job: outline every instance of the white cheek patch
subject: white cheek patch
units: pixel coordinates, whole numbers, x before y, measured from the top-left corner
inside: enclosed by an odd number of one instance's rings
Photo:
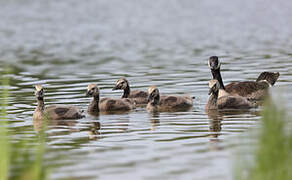
[[[218,61],[218,65],[217,65],[216,69],[219,69],[221,65],[221,62]],[[208,61],[208,67],[211,68],[210,61]]]

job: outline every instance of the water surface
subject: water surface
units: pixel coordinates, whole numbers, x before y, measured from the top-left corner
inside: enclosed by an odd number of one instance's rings
[[[56,167],[51,175],[52,179],[72,178],[95,179],[99,177],[105,179],[120,178],[141,179],[232,179],[232,168],[234,164],[234,148],[242,144],[238,136],[244,134],[252,127],[259,127],[260,109],[230,114],[206,114],[204,108],[208,98],[208,82],[211,77],[207,64],[208,56],[218,55],[222,62],[222,75],[226,84],[238,80],[255,80],[261,71],[278,71],[281,75],[274,89],[284,93],[287,105],[291,107],[292,96],[287,92],[292,83],[292,33],[291,29],[292,3],[282,0],[276,2],[259,0],[239,1],[226,0],[222,1],[183,1],[173,0],[143,1],[126,0],[122,2],[116,0],[56,1],[13,0],[15,1],[0,1],[0,71],[9,66],[11,80],[9,104],[8,108],[10,127],[18,132],[15,140],[37,135],[42,122],[33,122],[32,116],[36,103],[33,85],[40,83],[46,88],[46,104],[60,103],[77,105],[86,111],[90,99],[85,97],[86,88],[89,83],[98,83],[102,97],[120,97],[123,92],[111,90],[118,78],[125,77],[129,80],[132,89],[146,89],[151,85],[156,85],[163,94],[190,94],[196,97],[194,107],[188,112],[161,113],[154,115],[148,114],[144,108],[139,108],[128,114],[92,116],[77,120],[50,122],[48,133],[46,163]]]

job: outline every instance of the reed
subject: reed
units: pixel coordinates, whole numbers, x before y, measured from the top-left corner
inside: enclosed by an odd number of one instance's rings
[[[8,174],[10,163],[9,159],[10,155],[10,146],[8,132],[7,124],[8,126],[7,119],[7,112],[6,108],[8,105],[8,100],[9,92],[7,86],[9,83],[9,82],[8,78],[2,78],[1,81],[2,88],[1,95],[1,103],[0,122],[0,148],[1,146],[0,155],[0,180],[4,180],[8,179]]]
[[[261,125],[260,130],[255,148],[252,156],[253,161],[246,163],[248,161],[243,161],[238,163],[236,175],[235,179],[242,180],[284,180],[292,180],[292,135],[291,128],[289,128],[289,123],[290,119],[288,118],[285,110],[280,107],[276,106],[272,101],[267,101],[262,112]]]
[[[0,126],[0,145],[1,149],[0,154],[0,180],[14,179],[18,180],[38,180],[47,179],[48,177],[49,168],[44,165],[44,158],[46,147],[46,135],[45,131],[46,129],[46,125],[44,125],[42,130],[34,137],[28,138],[21,138],[21,140],[13,140],[14,134],[13,133],[14,131],[10,129],[8,115],[7,111],[9,94],[9,79],[2,75],[1,82],[2,86],[1,95],[1,103]]]

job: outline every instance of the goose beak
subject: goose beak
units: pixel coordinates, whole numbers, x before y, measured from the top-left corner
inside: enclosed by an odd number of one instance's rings
[[[149,95],[147,99],[147,103],[149,103],[153,98],[153,94],[152,93],[150,94]]]
[[[215,85],[209,89],[208,95],[210,95],[214,92],[215,92],[216,85]]]
[[[41,92],[40,91],[36,91],[35,94],[36,97],[39,98],[41,97]]]
[[[217,62],[211,61],[209,61],[208,65],[211,70],[215,70],[219,69],[221,64]]]
[[[117,90],[119,88],[116,86],[112,88],[112,91]]]
[[[212,92],[212,88],[210,88],[208,94],[209,95],[211,95],[213,91]]]
[[[88,97],[92,96],[92,91],[87,91],[86,93],[86,97]]]
[[[150,94],[147,99],[147,103],[149,103],[151,100]]]

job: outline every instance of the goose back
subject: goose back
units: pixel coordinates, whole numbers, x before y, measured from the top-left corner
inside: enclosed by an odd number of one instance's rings
[[[217,103],[218,109],[249,109],[254,107],[256,105],[254,105],[245,98],[244,97],[236,96],[224,96],[219,98],[218,97]]]
[[[129,98],[134,99],[134,101],[138,104],[147,104],[148,93],[144,91],[138,90],[133,90],[135,91],[131,91],[129,97]]]
[[[170,95],[168,96],[161,96],[161,98],[159,104],[159,110],[171,110],[171,109],[175,110],[179,110],[188,109],[192,107],[193,103],[193,99],[189,96],[184,96]]]
[[[99,105],[99,110],[102,111],[128,111],[134,109],[136,106],[134,101],[128,98],[118,99],[106,98],[104,98],[100,100]]]
[[[72,105],[51,105],[47,107],[46,107],[44,111],[45,115],[48,115],[49,118],[54,120],[67,119],[79,119],[84,117],[86,116],[82,115],[83,111],[76,107]]]
[[[267,82],[263,81],[257,82],[250,81],[247,81],[243,82],[235,82],[231,83],[226,86],[225,87],[226,92],[230,93],[231,95],[235,95],[245,97],[249,98],[247,99],[261,100],[267,95],[268,91],[269,85]]]

